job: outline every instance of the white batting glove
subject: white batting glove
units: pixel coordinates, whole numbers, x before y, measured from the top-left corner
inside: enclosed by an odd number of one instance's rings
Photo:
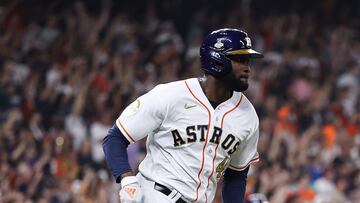
[[[121,190],[119,191],[120,199],[121,203],[142,203],[143,201],[143,193],[139,184],[136,177],[134,176],[126,176],[128,177],[124,177],[121,181]]]

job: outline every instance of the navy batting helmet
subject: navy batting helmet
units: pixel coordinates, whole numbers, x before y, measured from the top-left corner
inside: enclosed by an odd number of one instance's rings
[[[236,29],[229,29],[227,28],[214,31],[205,37],[203,41],[202,45],[200,49],[200,54],[201,66],[204,71],[212,75],[217,78],[223,77],[230,72],[232,68],[230,60],[235,60],[240,59],[245,57],[250,58],[261,58],[264,56],[262,54],[253,50],[251,45],[251,41],[246,32]]]

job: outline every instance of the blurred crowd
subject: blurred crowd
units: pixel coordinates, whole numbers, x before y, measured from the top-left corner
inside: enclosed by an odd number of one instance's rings
[[[158,0],[122,4],[115,1],[25,1],[13,0],[0,3],[0,203],[36,202],[67,203],[118,202],[118,188],[105,163],[101,145],[103,138],[123,109],[132,101],[158,84],[202,75],[199,60],[199,48],[202,38],[213,29],[228,27],[243,29],[250,33],[255,49],[265,53],[265,59],[252,63],[250,88],[245,92],[255,106],[260,119],[260,139],[258,148],[261,161],[251,167],[247,187],[247,200],[255,199],[257,194],[274,203],[335,203],[360,202],[360,36],[358,18],[353,18],[352,4],[338,7],[339,1],[320,1],[308,11],[303,9],[285,8],[289,12],[270,12],[270,5],[264,1],[198,1],[194,7],[187,8],[182,1]],[[128,147],[131,164],[135,171],[145,152],[145,142],[141,141]],[[221,203],[221,183],[214,203]],[[141,3],[141,8],[136,8],[136,3]],[[226,7],[220,2],[228,2]],[[176,10],[179,6],[185,10]]]

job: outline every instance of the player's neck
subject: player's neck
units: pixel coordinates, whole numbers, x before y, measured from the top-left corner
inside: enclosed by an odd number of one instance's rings
[[[205,77],[207,78],[200,78],[199,81],[203,91],[208,99],[212,101],[220,103],[225,101],[229,99],[232,95],[232,91],[231,91],[218,80],[213,77],[209,76]]]

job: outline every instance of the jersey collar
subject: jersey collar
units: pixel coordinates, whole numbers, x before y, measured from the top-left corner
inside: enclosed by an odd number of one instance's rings
[[[187,81],[189,85],[196,97],[200,99],[206,106],[207,108],[212,110],[213,112],[214,110],[209,100],[206,96],[198,80],[198,78],[191,78],[187,80]],[[227,108],[232,108],[237,105],[241,97],[241,94],[243,93],[234,91],[231,97],[227,100],[219,104],[217,108],[223,108],[225,105],[226,107]]]

